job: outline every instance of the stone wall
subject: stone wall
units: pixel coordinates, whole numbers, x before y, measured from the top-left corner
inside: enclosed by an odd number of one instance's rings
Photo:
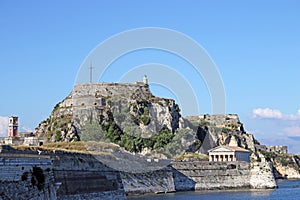
[[[126,199],[121,177],[119,172],[106,166],[100,162],[91,155],[87,154],[73,153],[61,151],[55,151],[55,153],[50,151],[44,151],[39,155],[37,151],[25,150],[17,150],[7,145],[0,145],[0,200],[5,199],[11,199],[26,200],[30,199],[37,200],[53,200],[57,199],[61,200],[86,199]]]
[[[122,179],[125,190],[127,195],[132,195],[150,193],[157,193],[174,192],[175,190],[172,168],[168,167],[164,169],[151,172],[143,173],[127,173],[123,172],[122,175]]]
[[[272,188],[276,188],[277,186],[273,171],[273,166],[271,162],[253,162],[251,163],[250,172],[250,180],[249,178],[251,188],[260,189]]]
[[[252,164],[245,162],[219,162],[197,161],[182,161],[180,162],[173,162],[170,166],[162,170],[138,174],[122,173],[122,179],[126,193],[130,195],[133,194],[156,193],[177,191],[212,190],[220,189],[259,188],[273,188],[277,187],[276,184],[275,179],[272,173],[272,166],[268,163],[260,163]]]
[[[52,161],[48,158],[42,157],[38,158],[35,156],[28,155],[26,156],[22,154],[14,154],[14,157],[5,155],[5,153],[1,153],[0,156],[0,199],[11,199],[26,200],[30,199],[35,200],[51,200],[56,199],[56,194],[55,189],[54,178],[52,170]]]
[[[168,192],[194,190],[234,189],[241,188],[273,188],[277,187],[273,173],[273,167],[271,163],[265,162],[256,162],[250,164],[246,162],[225,162],[189,161],[173,162],[167,167],[160,170],[142,173],[130,173],[120,172],[108,167],[100,162],[92,155],[80,153],[75,153],[59,151],[51,152],[44,150],[40,156],[34,151],[26,150],[20,151],[4,145],[0,147],[0,199],[57,199],[61,200],[82,199],[126,199],[125,191],[128,195],[135,194]]]
[[[139,98],[146,99],[150,98],[152,95],[148,86],[148,85],[141,84],[137,84],[107,83],[95,83],[91,84],[79,84],[75,85],[73,90],[72,93],[72,98],[75,99],[78,97],[86,96],[90,96],[92,95],[98,97],[103,97],[116,96],[123,97],[127,99],[135,99]]]
[[[171,165],[174,169],[174,182],[176,191],[197,190],[227,189],[250,188],[249,177],[249,163],[245,162],[219,162],[197,161],[191,162],[175,162]]]
[[[53,156],[53,169],[55,181],[60,184],[60,186],[57,191],[57,198],[63,200],[72,199],[126,199],[125,194],[120,174],[119,172],[104,165],[96,159],[91,155],[85,154],[69,153],[63,152],[59,152]]]

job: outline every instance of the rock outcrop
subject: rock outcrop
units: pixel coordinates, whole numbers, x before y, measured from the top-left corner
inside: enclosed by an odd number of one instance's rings
[[[274,156],[275,157],[271,160],[273,161],[276,178],[291,179],[300,179],[300,160],[298,156],[286,154],[281,154]]]
[[[94,138],[95,140],[108,141],[115,143],[130,151],[139,152],[157,150],[163,147],[167,152],[159,152],[166,154],[165,156],[169,157],[186,152],[194,152],[207,153],[208,150],[219,145],[226,145],[230,143],[250,150],[255,151],[255,141],[252,134],[245,133],[243,126],[236,114],[216,115],[202,115],[183,118],[180,114],[180,109],[173,99],[169,99],[156,97],[152,94],[148,85],[143,83],[138,82],[134,84],[108,83],[79,84],[75,85],[71,93],[61,102],[56,105],[49,118],[39,124],[35,131],[36,135],[41,136],[46,136],[50,142],[61,141],[69,142]],[[90,134],[96,130],[97,135]]]
[[[200,153],[207,153],[208,150],[220,145],[229,145],[229,144],[251,150],[251,151],[255,151],[255,141],[253,135],[245,132],[242,124],[236,114],[226,114],[222,115],[204,115],[189,117],[186,118],[189,123],[185,122],[185,125],[181,125],[185,128],[192,129],[196,131],[197,136],[201,142]]]
[[[40,136],[47,136],[50,142],[61,141],[75,141],[80,140],[82,132],[81,131],[87,122],[95,121],[100,124],[115,122],[117,128],[134,136],[141,136],[147,138],[158,134],[162,129],[167,128],[170,132],[174,132],[178,127],[178,122],[180,117],[178,105],[171,99],[159,98],[152,95],[148,86],[140,83],[134,84],[104,83],[94,83],[92,84],[81,84],[75,85],[73,91],[61,102],[56,105],[49,118],[40,123],[38,127],[35,129],[35,133]]]

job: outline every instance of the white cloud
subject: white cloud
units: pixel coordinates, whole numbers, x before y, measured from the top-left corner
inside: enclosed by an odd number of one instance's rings
[[[300,127],[298,126],[294,126],[290,127],[286,127],[284,130],[285,134],[286,132],[288,136],[295,137],[300,137]]]
[[[253,117],[258,118],[273,118],[280,119],[284,116],[283,115],[280,110],[273,109],[267,108],[256,108],[258,109],[253,109]]]
[[[254,118],[270,119],[274,119],[291,120],[300,120],[300,108],[297,112],[297,114],[285,114],[280,111],[281,110],[266,108],[255,108],[257,109],[253,109],[252,113]]]
[[[8,124],[8,117],[2,116],[0,116],[0,137],[5,137],[7,136]]]
[[[300,109],[293,114],[287,114],[277,109],[265,108],[257,108],[252,110],[252,118],[249,118],[249,123],[251,128],[255,134],[256,139],[258,139],[262,144],[273,145],[287,145],[290,153],[300,153],[300,148],[299,144],[300,138]],[[270,120],[263,120],[268,119]]]

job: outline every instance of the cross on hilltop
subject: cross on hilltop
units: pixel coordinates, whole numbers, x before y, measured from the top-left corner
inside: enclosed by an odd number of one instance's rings
[[[94,81],[92,80],[93,76],[92,78],[93,74],[92,75],[93,69],[92,64],[91,62],[89,67],[90,73],[90,83],[91,83]]]

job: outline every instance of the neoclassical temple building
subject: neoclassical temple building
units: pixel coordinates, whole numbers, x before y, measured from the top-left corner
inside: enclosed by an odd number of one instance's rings
[[[241,161],[250,162],[250,152],[247,150],[243,148],[234,146],[218,146],[208,151],[209,155],[209,161],[214,162],[220,162],[237,161]]]

